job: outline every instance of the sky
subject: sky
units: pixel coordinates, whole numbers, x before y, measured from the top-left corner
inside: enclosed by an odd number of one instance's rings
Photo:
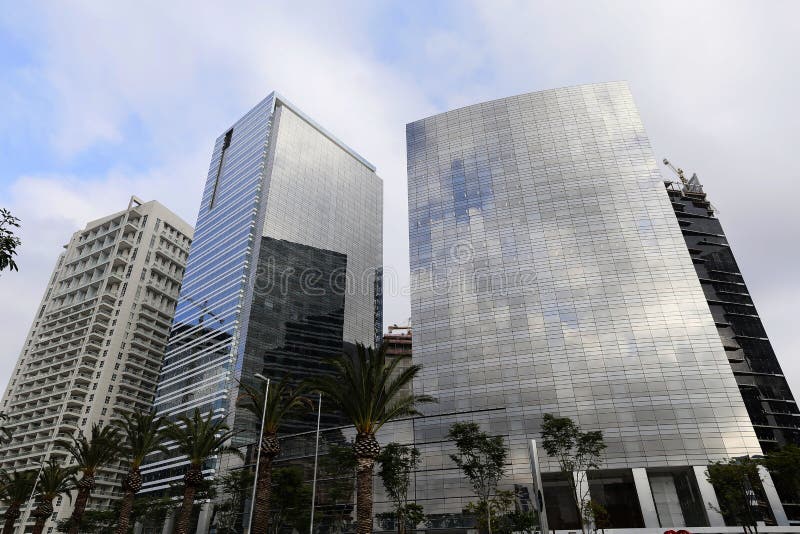
[[[697,172],[717,210],[768,333],[795,394],[800,394],[800,337],[794,333],[800,290],[800,211],[797,204],[800,158],[796,157],[800,120],[796,99],[800,91],[800,2],[483,1],[285,2],[15,2],[0,0],[0,204],[22,219],[20,272],[0,274],[0,387],[5,387],[59,252],[73,233],[91,220],[125,208],[132,193],[146,200],[157,199],[193,225],[215,137],[274,89],[374,164],[384,182],[384,262],[402,288],[408,284],[408,250],[404,124],[449,109],[510,95],[584,83],[628,80],[658,160],[667,157],[690,173]],[[386,293],[385,323],[404,323],[410,314],[407,291]]]

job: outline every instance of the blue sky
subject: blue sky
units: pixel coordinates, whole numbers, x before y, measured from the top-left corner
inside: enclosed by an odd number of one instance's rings
[[[546,2],[542,1],[242,2],[0,2],[0,206],[11,208],[24,222],[20,273],[4,274],[0,280],[0,387],[7,379],[62,243],[89,220],[126,207],[129,195],[159,200],[193,224],[214,138],[226,127],[274,88],[376,165],[385,185],[385,262],[401,287],[408,282],[404,124],[437,112],[508,95],[568,85],[622,79],[630,81],[657,158],[668,157],[692,173],[697,171],[716,205],[773,342],[796,390],[800,393],[800,343],[794,333],[793,307],[800,299],[797,192],[800,162],[795,155],[800,123],[796,102],[800,90],[799,37],[800,5],[795,2]],[[408,315],[408,294],[387,292],[386,321],[403,323]]]

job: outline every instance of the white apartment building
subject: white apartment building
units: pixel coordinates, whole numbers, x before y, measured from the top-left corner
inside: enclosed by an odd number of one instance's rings
[[[144,202],[133,196],[127,209],[88,223],[84,229],[75,233],[59,257],[0,405],[0,410],[8,416],[7,426],[12,432],[11,442],[0,446],[0,467],[10,470],[38,469],[41,462],[50,458],[66,458],[66,453],[55,444],[56,440],[83,431],[88,433],[94,423],[105,424],[121,412],[151,408],[193,233],[192,227],[157,201]],[[99,475],[89,506],[105,507],[122,495],[121,484],[127,467],[120,465]],[[57,521],[69,517],[71,510],[70,499],[59,499],[44,531],[53,531]]]

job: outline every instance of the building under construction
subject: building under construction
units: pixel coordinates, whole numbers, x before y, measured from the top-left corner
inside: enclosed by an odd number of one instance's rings
[[[674,168],[665,158],[664,163],[677,174],[678,180],[664,182],[689,251],[754,428],[763,451],[768,452],[789,443],[800,444],[800,412],[762,323],[736,260],[714,208],[708,200],[696,173],[687,181],[682,170]]]

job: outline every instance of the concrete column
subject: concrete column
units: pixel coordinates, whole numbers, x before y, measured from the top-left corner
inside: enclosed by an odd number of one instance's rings
[[[660,524],[655,503],[650,485],[648,476],[645,468],[634,468],[632,471],[634,482],[645,527],[648,528],[659,528]]]
[[[199,514],[196,532],[196,534],[207,534],[210,529],[210,524],[212,516],[213,510],[213,505],[210,501],[206,501],[206,502],[202,504]]]
[[[162,532],[162,534],[172,534],[175,524],[175,519],[176,511],[174,510],[167,514]]]
[[[777,525],[782,526],[789,526],[789,522],[781,502],[773,481],[769,472],[765,467],[760,465],[758,468],[763,488],[776,521]]]
[[[530,460],[533,485],[533,493],[531,497],[533,504],[539,515],[540,528],[541,532],[547,534],[549,531],[546,509],[546,504],[544,499],[543,486],[541,478],[541,472],[538,457],[538,452],[535,439],[530,439],[529,444]]]
[[[720,526],[725,526],[724,517],[718,512],[719,506],[717,497],[712,485],[707,478],[708,473],[707,466],[693,466],[696,482],[702,498],[705,509],[709,522],[709,526],[715,527]]]

